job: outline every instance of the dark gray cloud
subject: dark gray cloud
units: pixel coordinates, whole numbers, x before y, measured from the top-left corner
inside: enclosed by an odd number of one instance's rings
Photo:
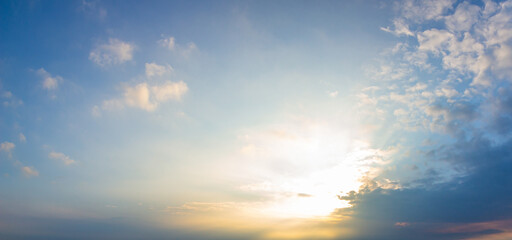
[[[481,235],[498,233],[502,231],[490,228],[475,232],[443,233],[439,230],[454,224],[463,224],[494,221],[512,220],[512,171],[512,140],[498,145],[480,135],[468,140],[458,142],[450,146],[446,146],[439,151],[444,153],[444,157],[437,161],[452,161],[465,172],[466,176],[456,178],[451,181],[440,184],[429,185],[429,180],[425,179],[425,184],[420,188],[392,190],[377,188],[368,185],[357,193],[353,192],[340,198],[351,201],[353,208],[339,210],[340,214],[349,215],[356,219],[350,224],[361,230],[361,239],[460,239]],[[396,223],[408,223],[408,226],[395,226]]]

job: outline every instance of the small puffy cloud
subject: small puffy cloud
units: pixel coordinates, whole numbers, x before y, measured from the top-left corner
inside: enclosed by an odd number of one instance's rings
[[[168,37],[170,38],[165,38],[158,41],[158,43],[162,46],[167,48],[172,51],[175,49],[175,38],[173,37]]]
[[[150,91],[148,87],[147,83],[142,83],[132,87],[128,87],[126,88],[124,93],[125,101],[126,105],[143,109],[147,111],[154,111],[157,106],[157,104],[151,101],[150,98]]]
[[[410,226],[410,223],[406,222],[396,222],[394,225],[394,226],[399,227],[406,227]]]
[[[170,73],[174,70],[173,69],[170,65],[159,65],[153,62],[154,63],[146,63],[145,66],[145,72],[147,77],[149,78],[157,76],[161,76],[165,74]]]
[[[162,84],[156,85],[150,85],[146,82],[140,83],[134,86],[128,86],[124,88],[123,99],[112,99],[103,101],[102,109],[107,110],[112,110],[121,109],[126,106],[145,110],[149,112],[156,110],[159,104],[173,100],[174,101],[180,101],[183,96],[188,91],[188,87],[186,83],[182,81],[176,82],[166,81]],[[93,116],[100,116],[99,108],[93,108]]]
[[[88,0],[83,0],[80,8],[84,13],[88,15],[99,19],[100,20],[104,20],[107,16],[107,11],[105,8],[101,7],[98,1]]]
[[[19,136],[19,141],[23,143],[27,142],[26,141],[26,138],[24,134],[22,133],[20,133]]]
[[[21,170],[25,177],[29,177],[27,178],[39,176],[39,172],[33,167],[29,166],[25,166],[21,168]]]
[[[329,96],[333,98],[338,97],[336,96],[340,93],[337,91],[332,91],[328,92]]]
[[[184,57],[188,58],[191,54],[197,51],[198,49],[195,43],[191,42],[187,44],[186,47],[182,48],[180,54]]]
[[[191,42],[188,43],[184,46],[176,43],[174,37],[168,37],[170,38],[165,38],[158,41],[158,42],[161,46],[166,48],[170,50],[171,51],[175,52],[186,58],[187,58],[193,53],[197,51],[198,49],[195,43]]]
[[[124,63],[124,62],[132,60],[133,56],[133,52],[135,48],[135,45],[122,41],[118,39],[110,38],[108,43],[97,46],[94,50],[91,51],[89,55],[89,59],[100,66],[104,67],[104,66],[120,64]]]
[[[52,159],[58,160],[65,164],[66,165],[70,165],[76,163],[76,161],[72,159],[68,156],[62,153],[58,152],[55,152],[53,151],[49,153],[48,157]]]
[[[10,151],[15,148],[15,144],[11,142],[6,141],[0,144],[0,151],[3,151],[8,153],[12,152]]]
[[[167,82],[161,85],[152,87],[151,90],[156,101],[159,102],[164,102],[170,100],[177,100],[177,101],[181,100],[182,97],[188,90],[187,84],[182,81],[177,82],[173,82],[167,81]]]
[[[14,95],[9,91],[6,91],[0,95],[4,98],[10,98]]]
[[[436,95],[441,97],[452,98],[458,95],[459,93],[455,89],[451,88],[439,88],[441,89],[437,89],[435,92]]]
[[[49,73],[43,68],[41,68],[36,71],[36,72],[42,79],[43,80],[42,85],[44,89],[49,90],[54,90],[58,88],[59,82],[61,82],[63,81],[62,77],[58,76],[53,76]]]
[[[16,107],[23,104],[23,101],[16,98],[12,92],[8,91],[4,91],[2,92],[0,88],[0,98],[2,98],[2,105],[6,107]],[[1,85],[0,87],[1,89]]]

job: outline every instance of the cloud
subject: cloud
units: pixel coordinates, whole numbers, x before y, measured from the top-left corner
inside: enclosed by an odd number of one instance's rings
[[[39,172],[33,167],[29,166],[25,166],[21,168],[21,170],[25,177],[29,177],[27,178],[39,176]]]
[[[181,56],[186,58],[190,57],[193,53],[198,51],[198,48],[195,43],[191,42],[188,43],[184,45],[185,46],[176,43],[174,37],[168,37],[170,38],[165,38],[158,41],[159,45],[166,48],[171,51],[180,54]]]
[[[58,152],[55,152],[53,151],[49,153],[48,157],[51,159],[59,160],[60,161],[66,165],[70,165],[76,163],[76,161],[72,159],[68,156],[62,153]]]
[[[36,71],[36,72],[43,80],[42,85],[44,89],[49,90],[54,90],[58,88],[59,83],[63,81],[62,77],[58,76],[53,76],[49,73],[43,68],[41,68]]]
[[[168,81],[164,83],[164,84],[151,87],[151,90],[153,94],[154,98],[157,102],[165,102],[169,100],[173,100],[177,101],[181,100],[182,96],[188,91],[188,87],[183,81],[175,82]]]
[[[135,49],[135,45],[113,38],[110,38],[107,44],[102,44],[98,46],[93,50],[89,53],[89,59],[100,66],[104,67],[106,66],[120,64],[132,60],[133,56],[133,52]]]
[[[125,89],[124,96],[125,102],[127,106],[139,108],[143,109],[147,111],[153,111],[157,107],[157,103],[151,101],[150,98],[150,91],[148,87],[147,83],[141,83],[133,87],[126,87]]]
[[[0,98],[3,98],[2,102],[3,106],[8,107],[16,107],[23,104],[23,101],[16,98],[12,92],[8,91],[1,91],[1,87],[0,85],[0,89],[1,95],[0,93]]]
[[[165,47],[170,50],[173,51],[175,50],[175,38],[173,37],[168,37],[170,38],[165,38],[158,41],[158,42],[161,46]]]
[[[171,73],[173,70],[173,68],[169,65],[163,66],[165,65],[159,65],[153,62],[154,63],[146,63],[145,66],[145,72],[147,77],[149,78],[156,77]]]
[[[151,85],[146,82],[140,83],[134,86],[125,86],[122,99],[117,99],[105,100],[102,105],[102,109],[107,110],[118,110],[124,108],[125,106],[129,107],[138,108],[150,112],[155,111],[160,104],[172,101],[181,101],[182,97],[188,92],[188,87],[186,83],[182,81],[177,82],[167,81],[162,82],[164,83]],[[99,107],[95,106],[93,109],[93,115],[99,116]]]
[[[499,220],[509,224],[512,219],[512,209],[508,206],[512,199],[512,194],[508,190],[512,177],[509,173],[512,171],[512,164],[510,160],[512,145],[512,141],[508,141],[502,144],[494,145],[488,140],[480,136],[466,140],[461,140],[450,146],[445,146],[441,150],[444,161],[453,161],[462,168],[470,169],[470,174],[441,184],[426,184],[421,187],[391,190],[387,189],[362,187],[359,192],[348,194],[343,198],[351,201],[354,207],[340,210],[343,214],[368,224],[364,229],[378,229],[380,225],[388,226],[374,232],[382,235],[379,239],[410,239],[405,232],[399,232],[391,227],[399,223],[407,223],[407,227],[414,230],[408,233],[422,233],[425,239],[462,239],[479,236],[485,234],[489,240],[496,234],[500,234],[500,231],[492,231],[496,224],[478,224],[479,231],[466,227],[473,223],[484,223]],[[466,237],[464,238],[454,236],[454,232]],[[362,231],[360,235],[372,234],[368,232]],[[423,179],[425,184],[431,180]],[[361,239],[370,239],[362,236]]]
[[[20,133],[19,136],[19,141],[23,143],[27,142],[26,141],[26,138],[24,134],[22,133]]]
[[[0,151],[5,151],[3,152],[11,153],[11,150],[15,148],[15,144],[11,142],[5,141],[0,144]]]
[[[500,226],[512,222],[511,194],[507,190],[512,182],[512,165],[510,159],[512,155],[512,84],[509,80],[512,74],[512,1],[493,2],[485,0],[483,6],[468,2],[440,1],[403,1],[399,7],[401,15],[395,18],[404,23],[418,41],[414,42],[401,38],[399,43],[382,54],[381,64],[373,68],[374,85],[378,91],[362,90],[359,94],[361,111],[367,119],[375,119],[375,136],[384,132],[404,138],[393,140],[404,144],[405,155],[394,154],[389,162],[382,165],[360,190],[340,196],[341,200],[350,201],[353,207],[339,210],[339,214],[352,218],[343,225],[352,227],[357,234],[356,239],[495,239],[506,238],[512,235],[512,229]],[[381,186],[384,179],[398,183],[396,188]],[[397,34],[392,28],[383,29],[401,37],[408,34]],[[411,143],[429,138],[429,144]],[[419,61],[411,61],[411,56],[418,56]],[[395,75],[396,71],[407,74]],[[383,110],[383,116],[376,110]]]
[[[107,11],[105,8],[101,7],[98,1],[92,0],[82,0],[82,3],[80,9],[86,14],[90,16],[92,16],[99,19],[100,20],[104,20],[107,16]]]
[[[100,107],[99,108],[96,104],[91,110],[91,113],[93,117],[99,117],[101,116],[101,112]]]
[[[398,36],[404,35],[409,36],[414,36],[414,33],[408,28],[407,24],[405,24],[404,20],[400,19],[395,19],[393,23],[395,28],[396,29],[392,30],[388,27],[385,28],[381,27],[380,29],[386,32],[392,33]]]
[[[412,0],[402,1],[396,3],[401,5],[398,7],[402,10],[402,15],[407,19],[416,22],[422,22],[428,20],[436,20],[441,19],[443,15],[450,9],[452,9],[455,0],[434,0],[430,1]]]
[[[466,31],[470,30],[473,25],[479,20],[480,9],[478,6],[469,4],[468,2],[464,2],[459,4],[456,9],[454,14],[447,16],[445,20],[447,28],[453,31]]]

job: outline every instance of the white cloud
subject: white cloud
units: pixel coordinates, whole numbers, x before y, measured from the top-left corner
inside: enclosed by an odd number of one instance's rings
[[[58,88],[59,82],[61,82],[63,81],[62,77],[58,76],[56,76],[54,77],[43,68],[41,68],[36,71],[39,76],[43,79],[42,85],[44,89],[49,90],[54,90]]]
[[[336,96],[340,93],[337,91],[330,91],[332,92],[328,92],[329,96],[333,98],[338,97]]]
[[[175,39],[174,37],[170,37],[168,38],[162,39],[157,42],[162,46],[167,48],[172,51],[175,50]]]
[[[447,16],[445,21],[447,28],[453,31],[466,31],[470,30],[473,25],[478,21],[479,17],[480,9],[478,6],[472,5],[466,2],[462,2],[464,3],[459,4],[454,14]]]
[[[405,90],[409,92],[414,92],[424,90],[428,87],[427,84],[420,82],[415,85]]]
[[[430,29],[418,34],[417,38],[419,43],[419,50],[431,51],[438,54],[441,50],[445,49],[450,42],[454,39],[454,35],[446,30]]]
[[[512,39],[512,2],[508,1],[507,2],[503,2],[495,9],[493,6],[492,12],[496,11],[497,13],[484,22],[477,28],[482,34],[485,39],[485,41],[488,46],[500,44],[504,43],[511,39]],[[486,10],[489,5],[492,6],[492,4],[486,4]]]
[[[162,84],[156,85],[150,85],[146,82],[140,83],[134,86],[129,86],[124,88],[123,99],[114,99],[103,101],[102,109],[107,110],[116,110],[124,108],[124,106],[132,107],[142,109],[150,112],[156,110],[159,105],[172,100],[175,101],[180,101],[184,94],[188,91],[188,87],[186,83],[182,81],[176,82],[166,81]],[[93,115],[98,114],[93,112]],[[92,111],[95,111],[94,107]]]
[[[125,100],[126,105],[143,109],[147,111],[152,111],[156,109],[157,105],[157,104],[152,102],[150,99],[150,91],[148,87],[147,83],[141,83],[133,87],[126,87],[124,94]]]
[[[392,33],[398,36],[403,35],[410,36],[414,36],[414,33],[410,30],[408,26],[404,21],[403,19],[395,19],[393,23],[395,28],[396,29],[392,30],[388,27],[385,28],[381,27],[380,29],[387,32]]]
[[[436,20],[440,19],[445,12],[453,7],[455,0],[432,0],[428,1],[414,0],[406,0],[408,1],[399,2],[401,10],[402,10],[404,17],[413,21],[417,22],[421,22],[425,20]]]
[[[146,63],[145,66],[145,72],[147,77],[150,78],[156,76],[161,76],[165,74],[171,73],[173,70],[173,68],[169,65],[159,65],[153,62],[154,63]]]
[[[14,143],[5,141],[6,142],[1,143],[0,146],[0,151],[4,151],[5,152],[10,153],[13,148],[14,150],[15,145]]]
[[[94,50],[90,52],[89,59],[95,63],[103,67],[104,66],[119,64],[132,60],[133,56],[133,52],[136,47],[132,44],[124,42],[118,39],[110,38],[108,43],[97,46]]]
[[[24,134],[22,133],[20,133],[19,136],[19,141],[23,143],[27,142],[26,141],[26,138]]]
[[[163,84],[158,86],[153,86],[151,89],[152,92],[154,97],[157,102],[164,102],[168,100],[177,100],[177,101],[181,100],[182,97],[188,90],[187,84],[182,81],[178,82],[174,82],[168,81]]]
[[[57,152],[51,151],[48,156],[49,158],[59,160],[66,165],[70,165],[75,163],[77,162],[64,154],[59,152]]]
[[[34,177],[39,176],[39,172],[33,167],[29,166],[25,166],[21,168],[22,173],[27,177]]]
[[[168,37],[170,38],[165,38],[158,41],[158,42],[161,46],[166,48],[170,50],[171,51],[175,52],[186,58],[187,58],[193,53],[197,51],[198,51],[198,49],[195,43],[191,42],[188,43],[184,46],[176,43],[174,37]]]
[[[510,78],[512,75],[512,49],[510,46],[503,44],[499,45],[501,46],[495,48],[493,52],[494,58],[496,63],[492,65],[493,69],[497,73],[499,77],[504,78]]]
[[[452,98],[458,95],[459,93],[455,89],[451,88],[441,88],[436,90],[435,93],[437,96],[442,97]]]

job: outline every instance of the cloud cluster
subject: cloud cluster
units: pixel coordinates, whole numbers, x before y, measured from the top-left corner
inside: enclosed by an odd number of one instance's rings
[[[155,110],[160,104],[171,101],[180,101],[184,95],[188,92],[188,87],[186,83],[182,81],[175,82],[168,80],[162,80],[157,82],[149,81],[145,81],[132,86],[124,86],[123,91],[122,98],[111,99],[103,101],[101,109],[106,110],[110,110],[121,109],[125,107],[129,107],[138,108],[150,112]],[[174,69],[169,65],[159,65],[155,63],[145,63],[145,73],[147,78],[150,79],[169,75]],[[94,106],[92,110],[92,114],[98,116],[100,115],[100,106]]]
[[[482,5],[451,1],[402,1],[397,4],[397,9],[400,14],[393,22],[393,26],[381,28],[399,37],[400,42],[384,52],[382,64],[368,70],[370,77],[376,80],[374,86],[364,89],[358,94],[360,111],[364,123],[377,127],[377,134],[387,133],[403,136],[403,141],[396,143],[407,147],[407,155],[393,155],[393,159],[378,175],[367,179],[367,184],[357,191],[339,197],[352,202],[353,208],[340,210],[340,214],[353,216],[355,220],[348,224],[364,224],[366,229],[379,229],[361,234],[360,239],[458,239],[502,237],[510,236],[512,229],[506,228],[493,229],[493,221],[511,221],[512,211],[508,203],[512,200],[512,196],[507,190],[512,182],[512,151],[512,102],[510,97],[512,86],[512,1],[495,2],[486,0]],[[385,178],[400,183],[397,190],[385,186]],[[464,227],[477,222],[482,231],[470,231]]]
[[[28,178],[33,177],[39,176],[39,172],[32,166],[26,166],[21,162],[17,160],[14,160],[13,165],[20,168],[21,171],[24,176]],[[16,146],[14,143],[6,141],[5,141],[1,143],[0,144],[0,152],[6,152],[11,159],[13,158],[12,154],[14,149]],[[24,142],[23,139],[26,140],[23,134],[20,134],[20,140],[20,141]],[[22,140],[21,136],[23,136]]]

